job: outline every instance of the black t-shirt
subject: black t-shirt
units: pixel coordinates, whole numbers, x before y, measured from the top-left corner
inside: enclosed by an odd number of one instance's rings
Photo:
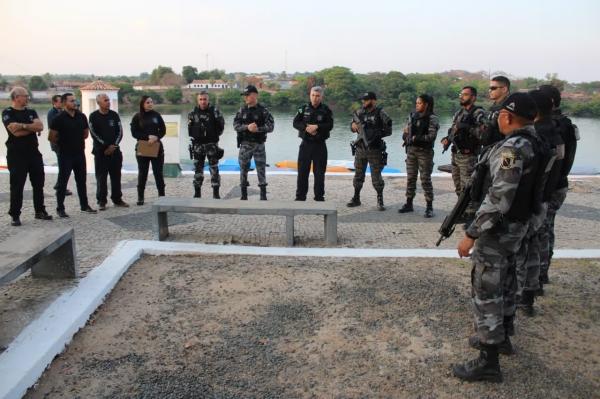
[[[28,135],[20,137],[16,137],[9,131],[7,127],[12,122],[30,124],[39,117],[38,116],[35,110],[26,108],[19,110],[9,107],[2,111],[2,121],[8,132],[8,138],[6,142],[7,149],[12,150],[30,150],[37,149],[38,145],[37,133],[32,132]]]
[[[93,140],[93,154],[102,154],[105,149],[110,145],[118,145],[122,138],[122,128],[120,118],[116,111],[110,110],[106,115],[97,110],[90,114],[89,121],[90,130]]]
[[[58,132],[58,140],[57,144],[59,149],[59,153],[71,155],[78,154],[84,151],[85,145],[84,130],[89,128],[87,118],[82,112],[78,111],[72,117],[68,112],[64,111],[53,119],[50,129]]]

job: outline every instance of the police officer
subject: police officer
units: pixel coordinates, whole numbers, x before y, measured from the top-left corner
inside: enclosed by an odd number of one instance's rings
[[[61,95],[56,94],[52,96],[51,100],[52,104],[52,108],[48,111],[47,116],[47,126],[50,127],[51,123],[56,116],[62,112],[62,104]],[[51,149],[56,153],[58,159],[58,155],[57,153],[58,149],[56,145],[50,142]],[[68,196],[73,194],[68,188],[64,194]],[[58,186],[58,180],[54,186],[54,190],[57,190]]]
[[[568,189],[568,176],[574,162],[579,136],[578,129],[567,116],[562,113],[560,108],[561,100],[561,95],[559,90],[555,87],[551,85],[543,85],[538,88],[551,97],[553,104],[552,119],[555,126],[558,130],[564,143],[564,156],[559,179],[554,191],[551,195],[548,203],[547,216],[540,231],[540,244],[541,248],[540,257],[540,287],[539,294],[543,295],[543,284],[549,284],[548,272],[552,258],[555,238],[554,231],[554,225],[555,217],[557,212],[565,201]]]
[[[385,211],[383,199],[384,182],[381,173],[387,162],[386,144],[382,139],[392,134],[392,121],[382,107],[377,105],[377,98],[375,92],[366,92],[361,97],[362,107],[354,112],[350,130],[358,135],[357,139],[351,144],[355,157],[354,163],[355,169],[355,175],[353,181],[354,195],[347,205],[349,207],[361,206],[360,194],[365,178],[366,167],[370,164],[372,184],[377,193],[377,206],[380,211]]]
[[[473,221],[465,232],[465,236],[458,244],[459,257],[469,256],[470,250],[474,247],[472,255],[473,269],[471,275],[474,317],[476,336],[469,338],[469,344],[481,350],[478,359],[453,366],[454,375],[462,380],[472,381],[484,380],[501,383],[502,379],[498,356],[500,345],[510,347],[509,330],[510,316],[515,313],[513,300],[516,287],[514,275],[514,257],[528,229],[528,222],[536,205],[533,198],[538,161],[534,146],[536,135],[533,123],[537,111],[534,100],[526,93],[515,93],[506,98],[498,115],[498,125],[501,133],[508,137],[492,146],[481,156],[480,165],[488,171],[480,174],[484,179],[476,178],[473,183],[475,188],[489,187]]]
[[[96,99],[99,109],[91,113],[89,119],[90,132],[93,139],[93,150],[95,165],[95,172],[97,185],[96,196],[97,202],[101,211],[106,209],[107,201],[107,178],[110,174],[111,186],[111,199],[116,207],[128,207],[129,205],[122,200],[121,181],[121,173],[123,157],[119,147],[119,145],[123,137],[123,131],[121,121],[119,115],[114,111],[110,109],[110,98],[105,94],[97,94]]]
[[[327,149],[326,142],[333,127],[333,120],[332,113],[328,106],[322,103],[323,93],[323,89],[319,86],[314,86],[310,92],[310,102],[300,107],[293,121],[294,128],[298,130],[298,135],[302,140],[299,148],[298,159],[298,170],[296,196],[295,201],[305,201],[308,190],[308,183],[311,165],[313,166],[314,184],[314,201],[324,201],[324,189],[325,175],[327,163]]]
[[[416,183],[418,174],[420,174],[422,187],[424,191],[427,206],[423,217],[429,218],[433,217],[433,202],[434,196],[431,175],[434,164],[433,160],[434,152],[433,148],[439,127],[439,119],[434,113],[434,100],[429,94],[423,94],[417,97],[415,108],[415,112],[410,114],[403,132],[403,145],[406,149],[407,186],[406,193],[406,203],[397,211],[401,213],[414,212],[413,202],[416,192]]]
[[[38,141],[37,136],[44,128],[35,110],[27,108],[29,97],[27,90],[22,87],[14,87],[9,94],[13,105],[2,111],[2,121],[8,133],[8,138],[6,142],[7,152],[7,164],[10,175],[10,208],[8,212],[12,219],[11,226],[21,226],[20,216],[23,200],[23,190],[28,174],[32,186],[35,218],[43,220],[49,220],[53,218],[45,211],[43,189],[45,176],[42,156],[38,149]]]
[[[208,159],[209,166],[211,177],[211,185],[213,189],[213,198],[219,199],[220,176],[218,166],[218,162],[225,152],[218,145],[219,138],[224,129],[224,119],[219,110],[209,103],[209,97],[207,91],[201,91],[197,96],[197,105],[188,115],[188,133],[191,138],[191,143],[189,147],[190,156],[194,162],[195,170],[193,185],[194,185],[194,198],[201,198],[201,188],[204,178],[204,171],[205,159]]]
[[[543,187],[536,191],[541,198],[542,207],[530,219],[528,232],[516,257],[516,271],[518,287],[517,292],[517,306],[528,316],[534,316],[534,302],[535,294],[539,288],[540,260],[540,229],[546,217],[548,202],[559,181],[564,157],[564,143],[558,129],[554,126],[551,115],[552,111],[552,99],[540,90],[534,90],[529,92],[536,104],[538,110],[534,126],[540,140],[538,151],[542,157],[542,167],[539,168],[536,183]]]
[[[64,111],[53,119],[48,136],[49,141],[57,145],[58,151],[58,187],[56,191],[57,201],[57,213],[62,219],[70,216],[65,212],[64,201],[68,181],[72,171],[75,177],[81,212],[92,213],[98,212],[89,206],[87,194],[86,177],[85,139],[89,136],[89,126],[86,116],[77,109],[76,100],[72,93],[66,93],[61,96]]]
[[[487,114],[480,126],[479,136],[482,146],[486,147],[504,139],[504,137],[500,131],[497,120],[499,112],[502,108],[502,103],[510,94],[510,81],[507,77],[499,75],[491,78],[488,90],[489,98],[492,102]]]
[[[456,112],[452,120],[452,125],[448,132],[448,136],[444,137],[441,141],[445,151],[451,144],[451,156],[452,176],[457,196],[460,195],[466,185],[468,184],[476,163],[480,147],[479,136],[479,126],[485,117],[485,112],[482,107],[476,106],[477,92],[476,88],[472,86],[464,86],[459,95],[461,109]],[[470,205],[465,212],[464,218],[468,220],[472,219],[476,210]]]
[[[267,200],[266,191],[267,182],[265,173],[266,163],[265,141],[268,133],[272,132],[274,128],[274,121],[272,116],[268,110],[258,102],[258,91],[256,87],[252,85],[248,85],[242,94],[244,97],[245,104],[237,113],[234,119],[234,128],[237,133],[237,138],[239,150],[239,156],[241,192],[241,200],[247,200],[248,174],[252,157],[255,161],[260,191],[260,200]]]

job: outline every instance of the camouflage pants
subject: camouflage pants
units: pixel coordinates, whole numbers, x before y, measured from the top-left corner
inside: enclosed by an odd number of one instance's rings
[[[471,274],[472,292],[475,331],[483,344],[497,344],[505,341],[505,331],[504,318],[514,316],[515,310],[515,298],[517,286],[515,268],[515,256],[527,231],[528,225],[523,223],[516,222],[512,223],[502,222],[484,233],[476,240],[472,258],[473,265]]]
[[[218,164],[219,159],[216,155],[216,150],[210,150],[209,152],[208,146],[217,146],[214,144],[207,144],[205,145],[194,145],[192,152],[192,157],[194,161],[195,171],[193,183],[194,187],[201,187],[204,180],[204,171],[205,161],[208,160],[211,179],[211,187],[220,187],[220,178]]]
[[[457,152],[452,154],[451,160],[452,170],[452,178],[454,183],[456,195],[460,195],[463,189],[469,181],[475,167],[477,160],[477,155],[469,154],[464,154]]]
[[[433,201],[434,197],[433,188],[431,178],[434,164],[433,159],[434,152],[433,149],[410,146],[407,151],[406,164],[407,182],[406,197],[411,199],[415,197],[416,193],[416,186],[418,174],[420,174],[421,183],[425,196],[426,201]]]
[[[560,209],[566,198],[568,188],[566,187],[554,192],[551,197],[548,206],[546,217],[539,232],[540,248],[540,276],[547,277],[553,253],[555,237],[554,232],[554,225],[556,213]]]
[[[265,143],[259,143],[243,141],[240,146],[238,159],[240,168],[240,182],[241,186],[249,186],[248,179],[248,172],[250,168],[251,159],[254,157],[258,179],[258,187],[267,186],[265,169],[266,167],[266,160]]]
[[[384,181],[381,173],[384,166],[382,159],[382,149],[366,149],[361,146],[357,146],[356,150],[354,163],[355,169],[355,174],[353,180],[353,185],[356,190],[361,190],[363,186],[367,164],[369,164],[371,168],[371,178],[373,186],[378,193],[384,190]]]
[[[475,168],[477,161],[477,155],[469,154],[464,154],[457,152],[452,154],[451,162],[452,168],[452,176],[457,196],[460,195],[465,186],[467,185]],[[465,215],[469,218],[473,218],[477,210],[478,209],[471,201],[465,211]]]

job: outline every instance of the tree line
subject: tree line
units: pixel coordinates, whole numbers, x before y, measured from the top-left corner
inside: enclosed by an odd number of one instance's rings
[[[434,96],[436,112],[441,113],[450,113],[459,109],[458,94],[463,86],[470,85],[478,88],[480,105],[488,106],[487,93],[490,75],[481,72],[471,73],[463,71],[424,74],[420,73],[405,74],[398,71],[391,71],[386,73],[376,72],[364,74],[356,73],[343,66],[336,66],[318,71],[299,73],[288,76],[284,74],[266,73],[274,77],[293,79],[297,83],[287,90],[281,90],[276,83],[266,81],[260,95],[260,100],[265,106],[282,110],[294,109],[307,100],[310,87],[321,84],[325,89],[325,100],[336,112],[348,112],[360,106],[359,95],[366,91],[375,91],[378,96],[378,102],[391,112],[407,113],[414,107],[414,101],[419,94],[426,93]],[[171,67],[159,65],[150,72],[131,77],[123,76],[95,76],[65,75],[67,79],[75,80],[82,78],[86,80],[103,79],[119,87],[119,102],[136,104],[142,95],[151,95],[157,104],[166,103],[177,104],[183,102],[194,102],[193,93],[181,91],[181,86],[196,79],[234,81],[242,88],[247,82],[245,73],[230,73],[217,69],[201,71],[192,66],[184,66],[179,75]],[[549,74],[543,79],[532,78],[512,79],[512,91],[532,89],[542,84],[550,83],[569,93],[577,93],[579,98],[565,99],[563,103],[564,110],[574,116],[600,117],[600,81],[573,84],[560,79],[556,74]],[[238,107],[242,102],[239,88],[210,92],[211,102],[223,107]],[[32,90],[44,90],[50,87],[52,81],[57,75],[44,74],[39,76],[17,77],[21,84]],[[140,81],[152,85],[168,86],[168,91],[134,91],[133,84]],[[0,89],[9,85],[7,78],[0,76]]]

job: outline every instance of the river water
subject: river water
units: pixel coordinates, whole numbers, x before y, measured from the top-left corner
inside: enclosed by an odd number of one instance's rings
[[[274,167],[275,163],[286,160],[296,160],[300,140],[292,126],[293,113],[273,112],[276,130],[268,135],[266,146],[268,164]],[[597,151],[600,151],[600,119],[588,118],[572,118],[573,122],[578,125],[581,137],[573,171],[577,174],[600,174],[600,157]],[[334,117],[335,124],[328,142],[328,160],[352,160],[349,143],[356,137],[349,129],[350,115],[338,113]],[[401,134],[405,116],[392,116],[394,123],[392,136],[386,139],[388,151],[388,166],[405,172],[405,153],[402,147]],[[122,112],[121,117],[124,128],[124,136],[121,145],[124,156],[124,168],[135,170],[136,166],[134,150],[135,140],[131,135],[129,125],[133,116],[133,112]],[[224,159],[237,159],[236,136],[233,126],[234,111],[224,112],[225,120],[225,130],[218,145],[225,149]],[[187,132],[187,109],[178,108],[180,113],[179,144],[181,164],[184,169],[192,169],[187,148],[189,140]],[[450,151],[443,154],[439,139],[446,134],[451,122],[451,115],[442,115],[440,118],[441,126],[436,144],[434,160],[436,165],[448,164],[450,160]],[[46,129],[39,139],[41,152],[47,165],[56,165],[56,158],[47,141]],[[34,107],[45,125],[48,107]],[[5,143],[7,134],[5,129],[0,129],[0,140]],[[0,148],[0,157],[5,160],[6,148],[3,144]],[[164,115],[177,113],[169,112],[160,112]],[[91,141],[87,146],[91,146]]]

